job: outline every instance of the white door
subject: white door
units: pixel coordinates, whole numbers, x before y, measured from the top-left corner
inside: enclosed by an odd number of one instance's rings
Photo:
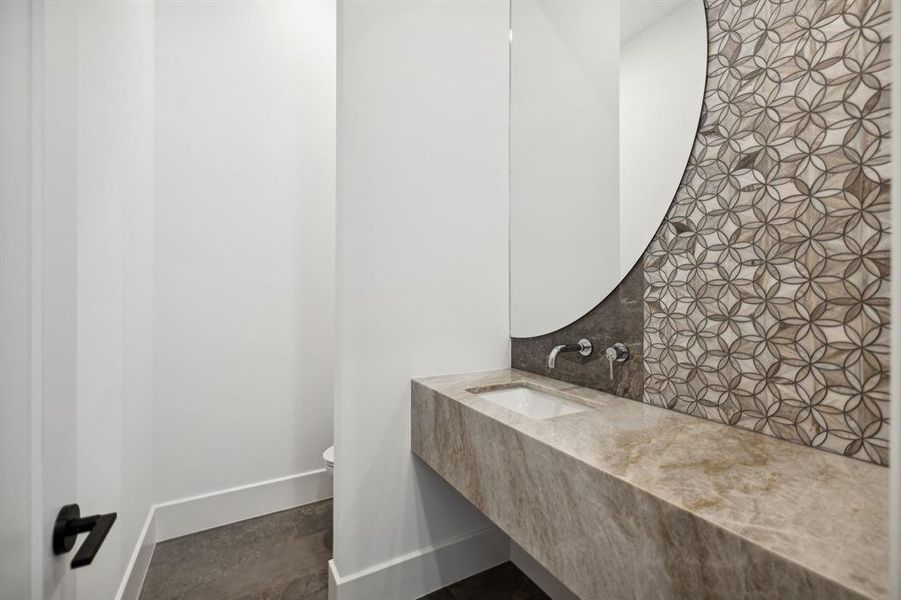
[[[150,457],[152,391],[153,51],[153,3],[136,0],[106,1],[0,0],[0,520],[0,600],[91,600],[117,597],[151,505],[152,464]],[[55,519],[62,505],[79,503],[82,516],[118,512],[117,520],[90,565],[73,569],[72,562],[88,536],[82,534],[68,554],[54,555],[51,543]]]
[[[0,504],[4,524],[0,561],[0,596],[5,600],[32,598],[75,599],[75,581],[65,560],[52,556],[50,538],[58,508],[76,499],[75,352],[74,207],[63,190],[74,173],[73,167],[61,170],[52,162],[56,176],[51,182],[43,179],[44,160],[59,162],[64,147],[53,148],[43,156],[42,127],[47,122],[53,130],[75,124],[59,118],[53,102],[46,116],[39,112],[43,87],[42,49],[43,17],[41,5],[22,0],[0,2],[0,170],[0,302],[2,306],[0,365]]]
[[[43,5],[22,0],[0,2],[0,153],[0,279],[2,303],[0,426],[0,457],[3,521],[13,526],[3,531],[0,561],[3,600],[32,598],[75,599],[76,581],[66,558],[53,556],[50,539],[57,513],[62,506],[76,501],[77,448],[76,397],[75,207],[72,189],[76,170],[71,155],[75,121],[67,114],[65,101],[42,102],[44,92],[59,93],[72,82],[60,65],[51,65],[59,74],[46,82],[44,59],[60,60],[61,56],[43,56],[44,18]],[[43,134],[51,132],[58,144],[45,148]]]

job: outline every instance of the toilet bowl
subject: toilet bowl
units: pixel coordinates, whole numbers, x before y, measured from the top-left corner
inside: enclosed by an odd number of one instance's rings
[[[326,470],[330,473],[334,471],[334,446],[331,446],[324,451],[322,455],[323,459],[325,463]]]

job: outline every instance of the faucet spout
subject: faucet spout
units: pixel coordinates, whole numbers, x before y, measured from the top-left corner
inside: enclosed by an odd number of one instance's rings
[[[589,356],[592,351],[592,344],[588,339],[584,338],[577,343],[560,345],[554,347],[549,354],[547,363],[549,369],[554,369],[556,365],[556,360],[559,354],[567,352],[577,352],[582,356]]]

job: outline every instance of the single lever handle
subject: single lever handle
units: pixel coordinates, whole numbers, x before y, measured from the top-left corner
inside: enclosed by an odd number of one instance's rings
[[[615,362],[624,362],[630,357],[628,347],[621,343],[614,343],[612,346],[607,348],[605,352],[605,357],[607,358],[609,365],[609,378],[613,380],[613,366]]]
[[[55,555],[65,554],[72,549],[79,534],[84,533],[89,534],[71,562],[72,569],[90,565],[117,518],[117,513],[81,517],[78,504],[70,504],[62,507],[58,513],[53,532],[53,551]]]

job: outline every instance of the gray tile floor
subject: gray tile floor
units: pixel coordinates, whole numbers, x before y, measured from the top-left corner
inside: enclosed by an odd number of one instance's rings
[[[327,562],[331,556],[332,501],[324,501],[166,541],[156,546],[139,600],[325,600],[327,596]]]
[[[327,600],[327,562],[331,556],[332,518],[332,501],[323,501],[167,541],[156,546],[139,600]],[[509,562],[422,597],[426,600],[550,600],[523,573]]]

